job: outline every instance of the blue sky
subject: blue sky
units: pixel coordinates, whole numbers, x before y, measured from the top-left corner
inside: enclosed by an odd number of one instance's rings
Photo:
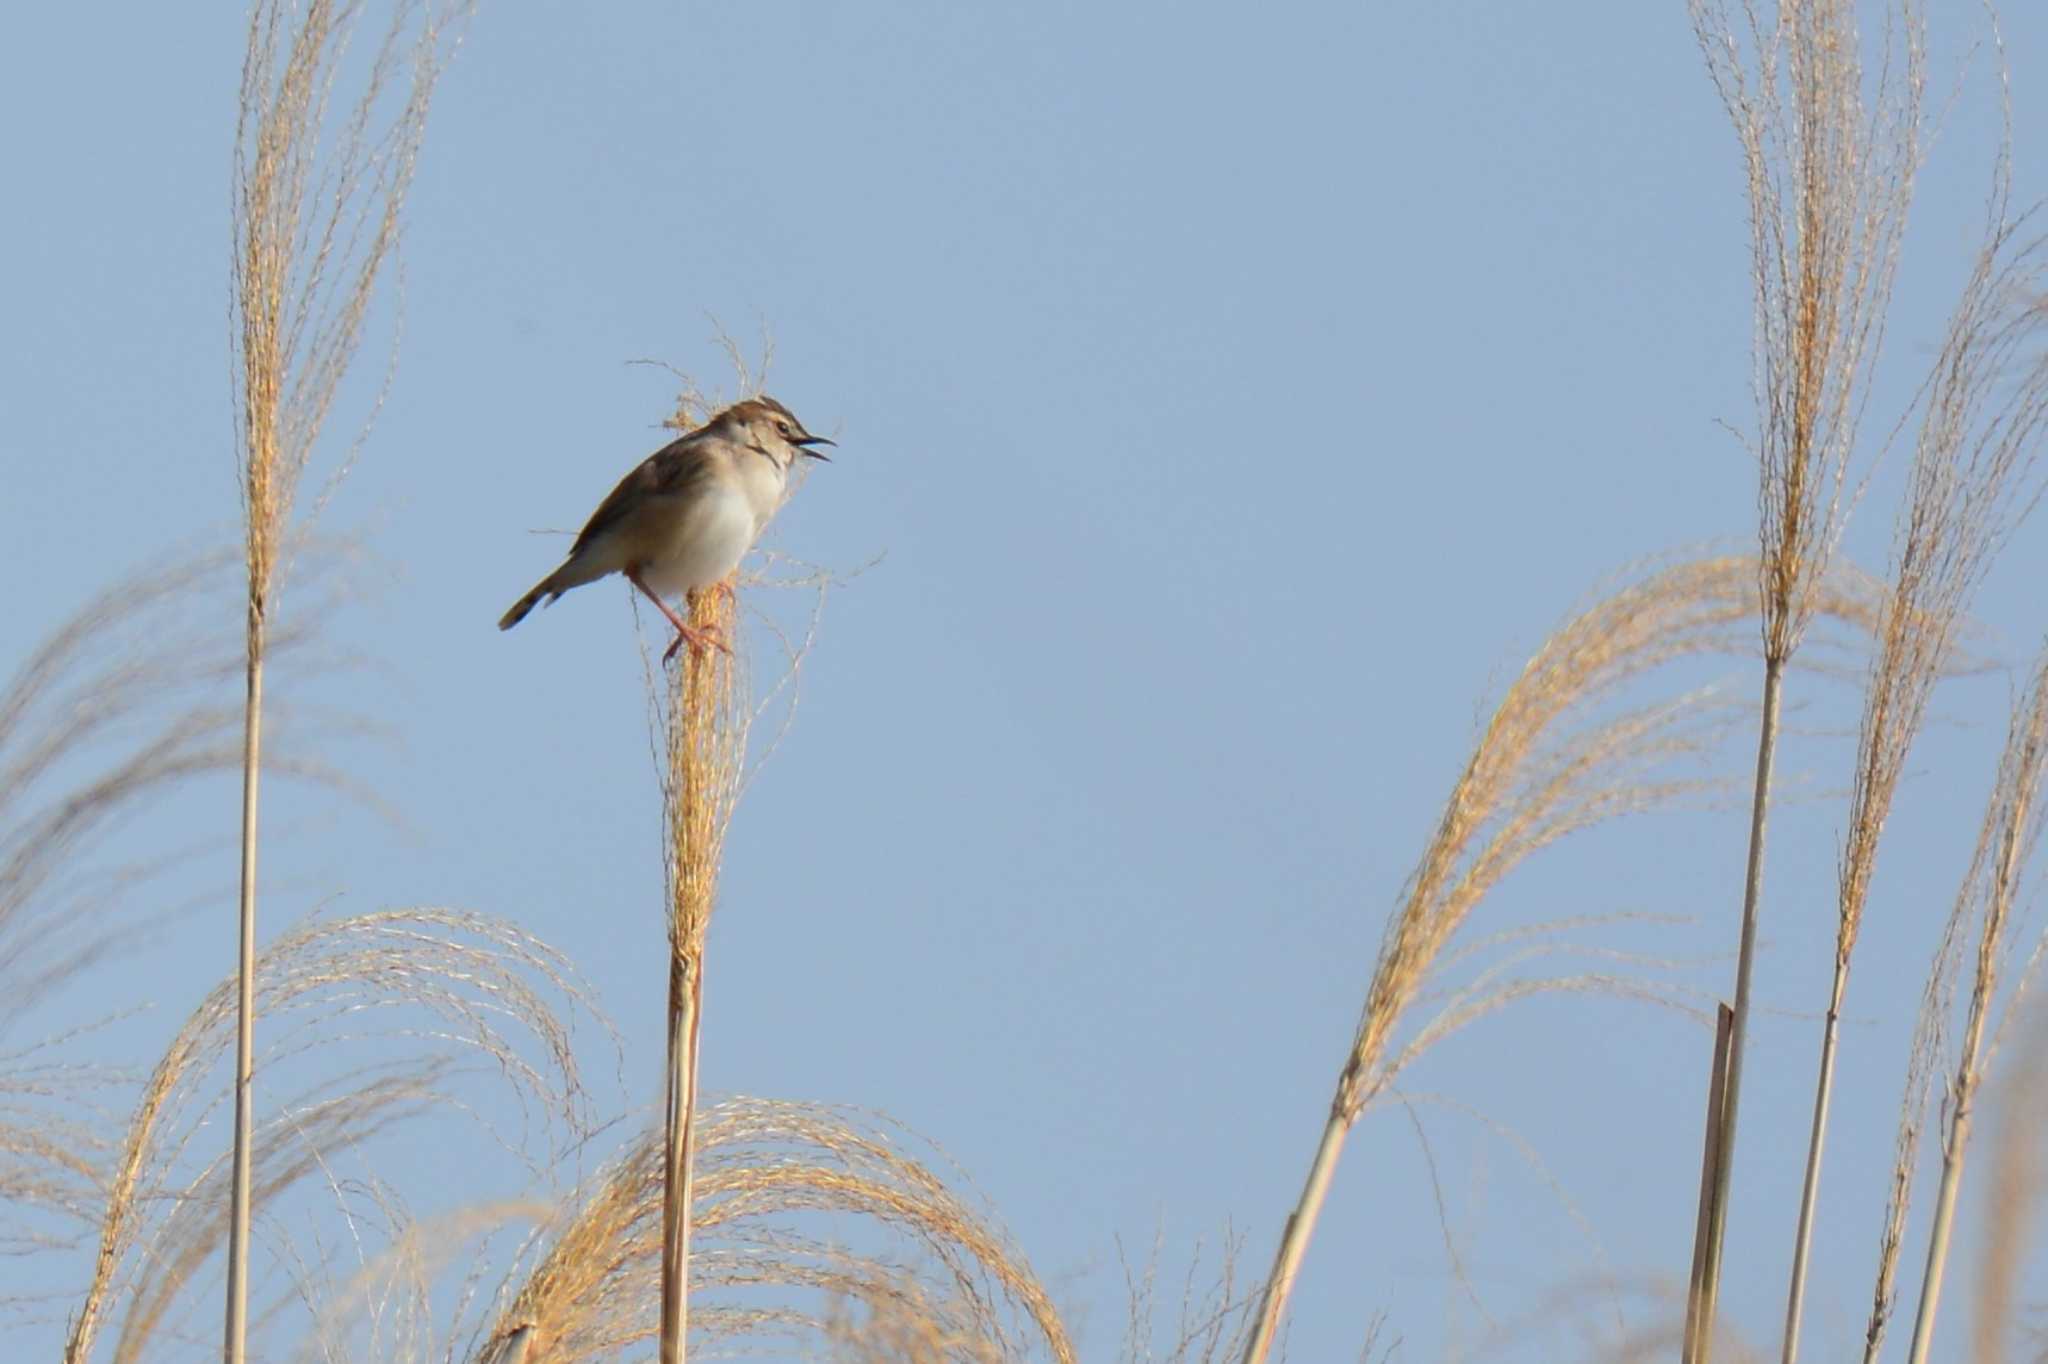
[[[661,435],[674,387],[645,357],[729,384],[714,328],[775,339],[769,390],[841,444],[770,531],[771,547],[850,576],[830,594],[792,728],[736,816],[712,943],[702,1065],[709,1089],[873,1105],[932,1138],[969,1171],[1071,1314],[1088,1358],[1110,1358],[1123,1332],[1117,1241],[1178,1256],[1234,1227],[1256,1274],[1299,1185],[1387,918],[1489,704],[1552,625],[1606,575],[1644,556],[1754,542],[1754,466],[1720,421],[1749,430],[1746,223],[1736,146],[1678,3],[1571,7],[1165,6],[485,5],[440,87],[406,220],[402,335],[387,403],[323,521],[370,560],[331,638],[372,665],[329,695],[376,718],[386,737],[336,751],[387,814],[321,791],[279,795],[265,932],[314,907],[441,903],[506,915],[572,956],[625,1036],[623,1106],[659,1098],[659,816],[627,590],[587,588],[502,636],[498,613],[557,560],[559,539]],[[0,56],[15,208],[0,222],[9,364],[0,371],[13,595],[0,656],[15,659],[102,584],[235,524],[227,336],[228,174],[242,36],[236,7],[142,7],[119,17],[40,5]],[[1557,1359],[1573,1344],[1526,1318],[1599,1274],[1669,1281],[1686,1267],[1708,1036],[1679,1014],[1579,997],[1534,1003],[1466,1032],[1412,1074],[1429,1147],[1472,1294],[1454,1280],[1417,1132],[1398,1108],[1368,1114],[1347,1153],[1295,1302],[1294,1359],[1349,1358],[1382,1307],[1412,1360],[1447,1358],[1511,1327],[1491,1359]],[[2000,674],[1946,688],[1895,811],[1854,976],[1807,1336],[1814,1358],[1845,1357],[1860,1337],[1911,1012],[1994,765],[2010,682]],[[1752,1337],[1775,1340],[1823,993],[1853,694],[1808,682],[1783,764],[1793,801],[1774,830],[1726,1303]],[[1729,989],[1744,819],[1729,808],[1636,820],[1545,853],[1483,905],[1475,930],[1613,910],[1683,917],[1614,934],[1708,996]],[[1924,367],[1973,239],[1996,133],[1975,7],[1935,15],[1942,131],[1914,213],[1870,434],[1886,429]],[[230,898],[220,897],[98,973],[93,996],[146,1004],[144,1056],[231,965]],[[2048,188],[2048,15],[2007,14],[2021,201]],[[2034,522],[2000,563],[1980,603],[2003,658],[2032,655],[2048,551]],[[225,783],[156,816],[173,843],[228,836],[236,799]],[[1878,470],[1844,549],[1882,570],[1898,461]],[[458,1161],[423,1147],[384,1175],[431,1191]],[[1548,1174],[1454,1105],[1476,1107],[1539,1152]],[[232,884],[227,844],[195,887]],[[1967,1294],[1953,1293],[1944,1338],[1961,1340]]]

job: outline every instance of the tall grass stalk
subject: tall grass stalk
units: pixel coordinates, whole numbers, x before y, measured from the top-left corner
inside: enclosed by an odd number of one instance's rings
[[[1359,1022],[1297,1204],[1286,1220],[1242,1359],[1257,1364],[1269,1354],[1348,1134],[1366,1107],[1422,1049],[1468,1019],[1499,1005],[1496,997],[1457,1003],[1454,1017],[1427,1025],[1405,1046],[1393,1045],[1402,1020],[1448,943],[1484,895],[1529,854],[1576,829],[1695,790],[1697,784],[1657,778],[1658,765],[1702,746],[1696,697],[1600,719],[1591,708],[1658,665],[1705,652],[1733,651],[1756,608],[1755,562],[1747,559],[1716,559],[1676,565],[1625,588],[1570,619],[1547,640],[1503,698],[1451,793],[1436,830],[1387,930]],[[1529,992],[1512,985],[1496,996]]]
[[[694,1143],[705,940],[714,903],[724,831],[740,784],[748,719],[741,708],[734,653],[692,646],[683,652],[671,674],[667,703],[665,804],[668,835],[668,941],[670,954],[663,1179],[660,1357],[662,1364],[679,1364],[687,1352],[689,1252],[695,1161]],[[729,583],[693,595],[691,625],[721,640],[734,640],[735,592]]]
[[[363,8],[356,0],[256,0],[250,19],[240,93],[234,168],[232,292],[247,576],[245,689],[238,948],[238,1022],[234,1082],[235,1108],[223,1356],[239,1364],[246,1351],[253,1088],[258,837],[265,665],[299,483],[355,353],[381,268],[397,244],[400,217],[452,21],[467,11],[467,0],[396,0],[389,25],[364,68],[349,71],[362,87],[343,112],[330,118],[330,103]]]
[[[1764,669],[1758,748],[1744,876],[1731,1040],[1717,1168],[1697,1301],[1687,1311],[1700,1325],[1694,1364],[1709,1360],[1735,1160],[1773,769],[1785,673],[1799,645],[1841,528],[1848,470],[1868,395],[1868,376],[1881,345],[1896,260],[1918,166],[1924,48],[1921,19],[1912,0],[1898,0],[1886,17],[1885,58],[1867,95],[1852,0],[1783,0],[1766,17],[1755,0],[1689,0],[1693,24],[1712,80],[1734,124],[1742,151],[1750,218],[1754,331],[1752,384],[1758,422],[1761,618]]]
[[[2003,148],[1997,164],[1984,241],[1955,309],[1925,388],[1909,491],[1895,530],[1891,582],[1866,685],[1844,845],[1839,862],[1836,947],[1815,1090],[1814,1111],[1793,1255],[1782,1358],[1795,1360],[1839,1035],[1839,1020],[1879,845],[1898,784],[1937,682],[1953,661],[1959,625],[1996,554],[2041,493],[2033,470],[2048,406],[2048,371],[2028,351],[2041,329],[2035,294],[2038,270],[2034,243],[2014,248],[2015,226],[2009,219],[2009,169]]]
[[[1969,916],[1979,921],[1975,969],[1959,1056],[1947,1096],[1942,1169],[1909,1357],[1910,1364],[1924,1364],[1929,1355],[1976,1100],[1991,1057],[1984,1030],[2008,950],[2008,935],[2023,873],[2042,833],[2041,785],[2048,768],[2048,653],[2044,653],[2016,710],[1974,858],[1950,921],[1958,929]]]

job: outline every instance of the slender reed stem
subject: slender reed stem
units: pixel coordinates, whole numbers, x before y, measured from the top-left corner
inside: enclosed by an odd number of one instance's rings
[[[698,1046],[702,977],[699,957],[679,951],[671,959],[669,1010],[667,1110],[665,1148],[660,1357],[662,1364],[679,1364],[685,1358],[688,1324],[689,1244],[694,1177],[694,1120],[697,1096]]]
[[[238,998],[232,1186],[227,1263],[224,1351],[225,1364],[243,1364],[246,1348],[251,1181],[252,1106],[257,850],[263,673],[265,644],[264,613],[260,599],[251,599],[248,616],[248,663],[244,728],[239,919]]]
[[[1247,1343],[1243,1364],[1262,1364],[1269,1353],[1301,1262],[1311,1238],[1351,1122],[1341,1102],[1333,1106],[1310,1167],[1300,1199],[1286,1221],[1273,1268],[1266,1285],[1257,1326]]]
[[[2025,775],[2017,779],[2013,808],[2008,815],[1978,954],[1978,968],[1952,1094],[1952,1102],[1935,1215],[1917,1309],[1909,1364],[1925,1364],[1933,1333],[1973,1113],[1974,1100],[1983,1072],[1980,1064],[1984,1027],[1995,985],[1999,950],[2020,867],[2032,790]]]
[[[1972,1086],[1958,1088],[1955,1111],[1944,1150],[1943,1166],[1926,1266],[1917,1307],[1909,1364],[1923,1364],[1928,1357],[1942,1283],[1971,1122]],[[1983,1019],[1981,1011],[1973,1010],[1970,1029],[1965,1045],[1965,1067],[1971,1066],[1981,1038]]]
[[[1797,1354],[1814,1213],[1834,1077],[1839,1031],[1839,1018],[1846,986],[1847,959],[1837,956],[1830,1004],[1827,1010],[1815,1094],[1814,1108],[1794,1250],[1782,1353],[1782,1364],[1794,1364]]]
[[[665,795],[669,842],[667,937],[670,963],[662,1228],[661,1323],[658,1354],[661,1364],[681,1364],[687,1355],[689,1267],[703,963],[709,918],[713,911],[724,829],[735,796],[745,741],[745,721],[735,708],[735,657],[723,649],[693,644],[685,647],[668,688]],[[691,625],[714,639],[732,641],[737,616],[734,592],[730,582],[691,594]]]
[[[1742,1069],[1749,1012],[1753,958],[1762,886],[1764,849],[1771,784],[1780,713],[1783,660],[1774,653],[1766,658],[1757,764],[1754,784],[1733,1015],[1712,1211],[1703,1258],[1696,1364],[1708,1364],[1712,1357],[1711,1348],[1737,1134]]]
[[[1720,1142],[1725,1101],[1727,1065],[1734,1013],[1724,1002],[1717,1006],[1715,1041],[1704,1124],[1701,1180],[1681,1358],[1684,1364],[1695,1364],[1700,1346],[1700,1311],[1704,1298],[1704,1259],[1721,1156]]]

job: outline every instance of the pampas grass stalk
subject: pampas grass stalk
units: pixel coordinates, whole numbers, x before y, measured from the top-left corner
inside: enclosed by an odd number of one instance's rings
[[[238,942],[238,1019],[224,1357],[240,1364],[246,1349],[253,1081],[258,838],[265,662],[299,483],[355,353],[379,273],[398,242],[400,210],[409,188],[448,24],[466,10],[466,1],[400,0],[347,113],[330,120],[329,102],[363,7],[348,0],[259,0],[252,10],[239,101],[233,204],[233,280],[247,580],[246,657]]]
[[[670,954],[663,1179],[660,1357],[662,1364],[679,1364],[687,1353],[689,1252],[694,1176],[694,1135],[706,933],[714,903],[724,831],[739,785],[745,749],[746,719],[740,706],[734,653],[689,645],[673,669],[668,696],[665,798],[668,833],[668,941]],[[718,639],[734,643],[735,590],[727,583],[693,594],[690,623]]]
[[[1588,718],[1590,707],[1659,665],[1701,653],[1735,649],[1737,630],[1756,611],[1755,562],[1747,559],[1716,559],[1676,565],[1613,594],[1568,621],[1544,644],[1503,698],[1452,791],[1430,845],[1413,875],[1382,946],[1363,1011],[1296,1206],[1286,1220],[1242,1360],[1257,1364],[1268,1356],[1347,1136],[1366,1107],[1426,1043],[1492,1003],[1462,1004],[1450,1025],[1423,1027],[1419,1045],[1393,1046],[1396,1031],[1449,942],[1485,894],[1528,855],[1566,834],[1616,815],[1655,806],[1697,788],[1691,783],[1652,779],[1654,768],[1701,746],[1696,697],[1603,719]]]
[[[1958,629],[1990,563],[2041,492],[2032,471],[2048,409],[2048,369],[2039,361],[2013,375],[2042,328],[2034,287],[2038,273],[2036,243],[2013,249],[2015,224],[2008,220],[2009,168],[2001,150],[1983,245],[1952,316],[1925,391],[1909,491],[1895,534],[1892,578],[1866,687],[1838,884],[1836,951],[1822,1038],[1811,1129],[1788,1295],[1783,1360],[1795,1359],[1839,1035],[1839,1019],[1881,837],[1909,751],[1922,725],[1934,687],[1953,660]]]
[[[1918,166],[1924,35],[1911,0],[1901,0],[1886,25],[1901,41],[1874,81],[1868,111],[1852,0],[1783,0],[1767,18],[1751,0],[1732,10],[1728,0],[1689,0],[1693,24],[1712,79],[1734,124],[1743,154],[1750,213],[1754,323],[1753,388],[1757,412],[1764,673],[1722,1126],[1698,1301],[1687,1313],[1700,1327],[1692,1364],[1709,1360],[1735,1158],[1772,777],[1785,672],[1797,650],[1838,536],[1848,467],[1868,395],[1867,376],[1880,348],[1899,244]]]
[[[1910,1364],[1924,1364],[1929,1356],[1975,1104],[1990,1057],[1984,1030],[2008,950],[2008,934],[2025,866],[2039,842],[2042,829],[2041,783],[2048,770],[2048,653],[2038,661],[2024,699],[2016,710],[1973,863],[1959,894],[1952,922],[1959,928],[1966,917],[1977,917],[1979,929],[1974,975],[1960,1051],[1947,1099],[1942,1168],[1909,1357]]]

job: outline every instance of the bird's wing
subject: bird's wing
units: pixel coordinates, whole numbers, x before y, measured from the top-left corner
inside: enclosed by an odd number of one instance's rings
[[[592,541],[655,498],[684,496],[712,476],[713,463],[698,431],[685,435],[653,454],[627,474],[597,507],[578,536],[571,551],[571,557],[585,550]]]

